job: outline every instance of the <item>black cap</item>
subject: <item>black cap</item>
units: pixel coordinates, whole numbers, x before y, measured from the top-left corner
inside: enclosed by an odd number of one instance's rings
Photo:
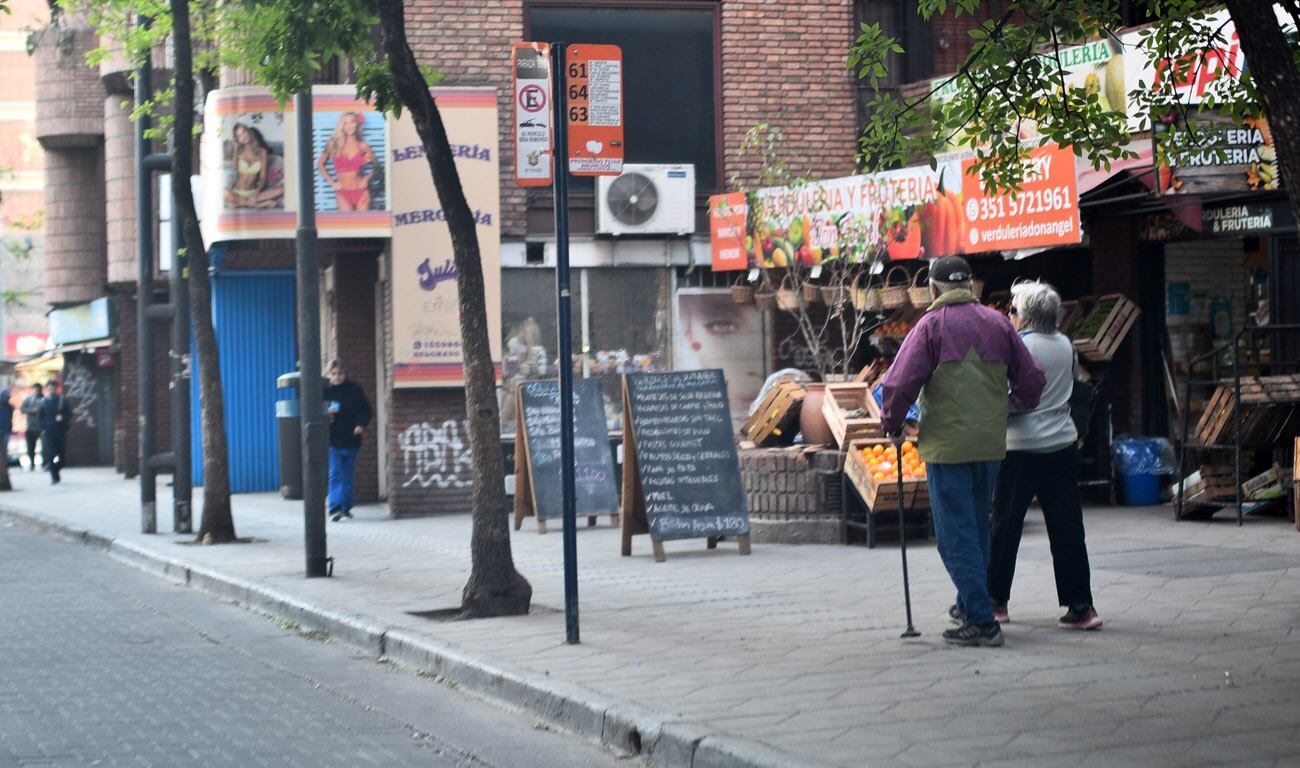
[[[972,276],[971,267],[965,259],[958,256],[944,256],[934,261],[930,267],[930,279],[946,283],[961,283],[971,280]]]

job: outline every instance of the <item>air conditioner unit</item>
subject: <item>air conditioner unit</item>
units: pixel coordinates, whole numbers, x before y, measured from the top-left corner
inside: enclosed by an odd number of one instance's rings
[[[695,231],[695,178],[693,165],[626,164],[622,174],[616,177],[597,177],[597,192],[596,233],[614,235],[688,235]]]

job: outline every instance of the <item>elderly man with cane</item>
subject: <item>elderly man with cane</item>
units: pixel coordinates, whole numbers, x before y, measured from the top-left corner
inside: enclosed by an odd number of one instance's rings
[[[938,258],[930,267],[930,290],[933,301],[924,316],[909,333],[883,383],[882,427],[891,438],[900,442],[906,412],[920,398],[919,452],[928,469],[927,481],[939,554],[957,590],[957,601],[948,613],[958,626],[942,633],[946,642],[962,645],[1002,646],[1004,641],[999,623],[994,619],[987,581],[990,544],[989,519],[990,503],[1000,464],[1005,456],[1009,399],[1020,411],[1036,407],[1045,383],[1044,374],[1005,316],[982,306],[972,291],[971,266],[958,256]]]

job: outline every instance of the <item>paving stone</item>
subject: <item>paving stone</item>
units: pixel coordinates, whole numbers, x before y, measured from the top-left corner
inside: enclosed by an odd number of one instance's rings
[[[578,531],[583,645],[564,646],[561,538],[521,531],[511,538],[517,565],[533,584],[535,605],[550,608],[519,619],[441,624],[415,618],[406,612],[454,605],[468,571],[468,518],[454,516],[392,522],[379,508],[362,508],[356,521],[328,527],[336,579],[303,580],[301,507],[270,494],[235,497],[239,532],[263,543],[239,547],[181,547],[171,535],[140,535],[134,485],[94,470],[72,470],[56,489],[16,476],[20,490],[0,501],[202,572],[215,573],[406,634],[535,680],[574,682],[593,697],[651,706],[661,719],[678,718],[707,733],[745,737],[825,764],[968,764],[976,760],[1028,765],[1173,765],[1213,748],[1220,759],[1274,761],[1297,738],[1295,727],[1251,745],[1249,728],[1280,726],[1300,702],[1300,650],[1292,586],[1300,576],[1300,537],[1285,521],[1252,519],[1245,525],[1172,521],[1167,509],[1097,508],[1086,511],[1094,591],[1107,626],[1099,633],[1061,632],[1045,529],[1039,520],[1025,530],[1005,649],[946,648],[940,638],[954,593],[931,541],[909,546],[914,612],[921,640],[900,642],[903,606],[896,548],[761,545],[746,559],[686,542],[671,546],[667,563],[619,556],[619,532],[605,527]],[[0,714],[13,706],[0,680]],[[159,510],[169,505],[160,487]]]

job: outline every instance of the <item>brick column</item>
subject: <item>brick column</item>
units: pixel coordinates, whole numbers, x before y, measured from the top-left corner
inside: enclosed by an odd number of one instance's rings
[[[1099,295],[1119,293],[1136,302],[1140,302],[1139,265],[1140,250],[1138,236],[1137,219],[1112,209],[1092,213],[1087,223],[1091,244],[1093,291]],[[1140,431],[1141,427],[1143,357],[1139,330],[1135,326],[1110,362],[1107,375],[1112,393],[1113,420],[1116,433]],[[1141,307],[1143,312],[1164,312],[1164,306],[1156,307]]]
[[[389,503],[393,517],[409,517],[471,512],[472,468],[463,389],[440,390],[395,390],[391,393],[389,419]]]
[[[349,378],[358,383],[373,406],[380,394],[376,385],[376,338],[374,288],[378,276],[377,259],[374,254],[340,252],[334,255],[334,347],[347,369]],[[364,439],[356,467],[355,493],[358,504],[378,501],[378,472],[377,443],[384,438],[372,428]]]

